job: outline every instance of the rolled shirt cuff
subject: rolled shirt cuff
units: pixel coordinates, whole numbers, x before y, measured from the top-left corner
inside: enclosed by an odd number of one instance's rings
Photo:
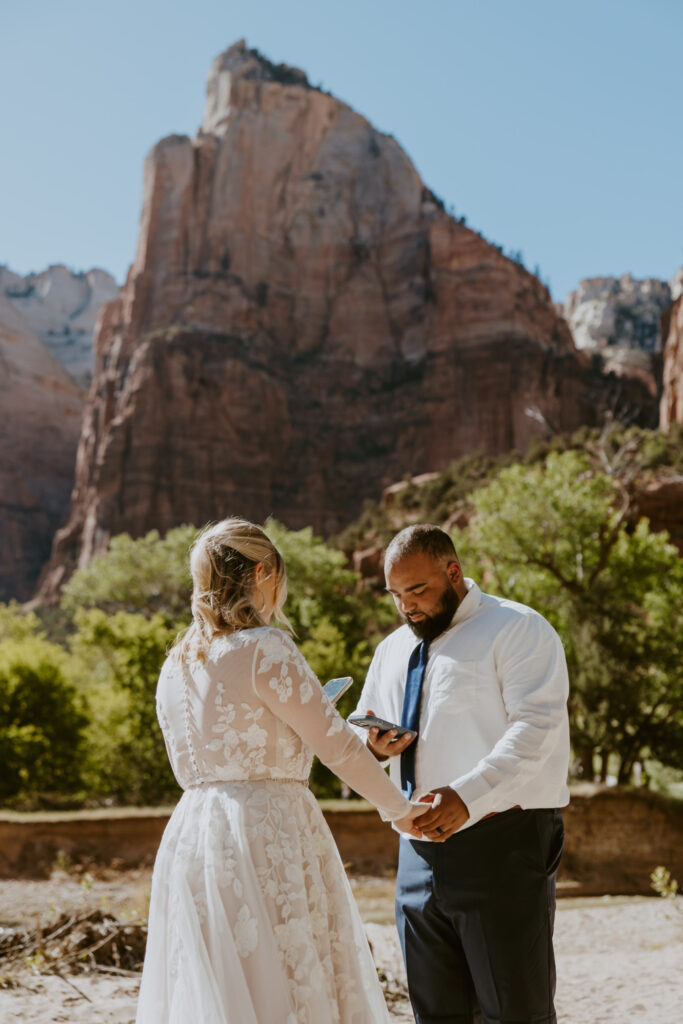
[[[496,810],[497,797],[496,790],[489,785],[480,773],[473,771],[452,782],[450,786],[460,797],[467,807],[471,821],[480,819],[492,811]]]

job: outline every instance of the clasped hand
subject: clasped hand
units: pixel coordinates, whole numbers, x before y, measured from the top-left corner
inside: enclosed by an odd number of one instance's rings
[[[437,788],[423,795],[415,805],[412,813],[394,823],[403,832],[417,838],[427,838],[435,842],[442,842],[449,838],[465,824],[469,818],[469,810],[455,790],[446,786]],[[398,738],[395,729],[380,734],[379,729],[375,727],[369,730],[368,747],[379,760],[398,755],[415,739],[405,734]],[[374,711],[368,709],[367,714],[374,715]],[[424,810],[419,809],[421,804],[427,805]]]

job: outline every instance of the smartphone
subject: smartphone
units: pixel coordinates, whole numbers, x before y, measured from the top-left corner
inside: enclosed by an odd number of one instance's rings
[[[366,728],[378,727],[380,731],[380,735],[385,732],[394,729],[398,732],[396,738],[408,733],[412,737],[417,736],[417,732],[402,726],[377,717],[372,715],[353,715],[346,720],[351,724]]]
[[[332,703],[335,704],[338,700],[349,688],[353,682],[353,678],[349,676],[331,679],[322,688]]]

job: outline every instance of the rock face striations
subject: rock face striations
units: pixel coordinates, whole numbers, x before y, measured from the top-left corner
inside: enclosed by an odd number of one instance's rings
[[[93,334],[100,307],[118,294],[118,286],[112,276],[96,268],[84,274],[73,273],[63,266],[52,266],[40,273],[21,276],[0,265],[0,601],[30,598],[42,567],[49,556],[55,532],[64,519],[72,489],[84,396],[83,391],[92,379],[93,355]]]
[[[49,555],[55,531],[63,520],[71,493],[83,402],[78,387],[5,296],[0,293],[0,601],[28,599],[32,594],[41,569]]]
[[[679,294],[675,302],[663,319],[663,332],[665,336],[663,371],[663,392],[660,407],[660,428],[667,432],[673,424],[683,425],[683,294]]]
[[[575,349],[568,329],[539,281],[446,213],[398,144],[336,98],[310,86],[302,71],[272,64],[240,42],[218,57],[211,70],[204,122],[195,139],[175,135],[158,142],[147,158],[138,251],[120,298],[104,308],[97,339],[95,381],[81,439],[74,501],[68,525],[58,536],[44,590],[54,590],[66,573],[104,547],[110,535],[240,514],[262,521],[271,512],[293,527],[309,524],[329,535],[356,515],[362,502],[405,473],[439,469],[462,452],[522,449],[536,436],[597,421],[606,406],[650,420],[654,404],[641,384],[600,375]]]

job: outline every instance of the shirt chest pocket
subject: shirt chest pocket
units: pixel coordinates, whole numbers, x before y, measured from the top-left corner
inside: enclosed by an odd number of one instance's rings
[[[457,714],[474,707],[480,697],[486,681],[486,669],[484,663],[474,660],[457,660],[450,658],[440,657],[434,666],[429,693],[430,709],[440,713]]]

